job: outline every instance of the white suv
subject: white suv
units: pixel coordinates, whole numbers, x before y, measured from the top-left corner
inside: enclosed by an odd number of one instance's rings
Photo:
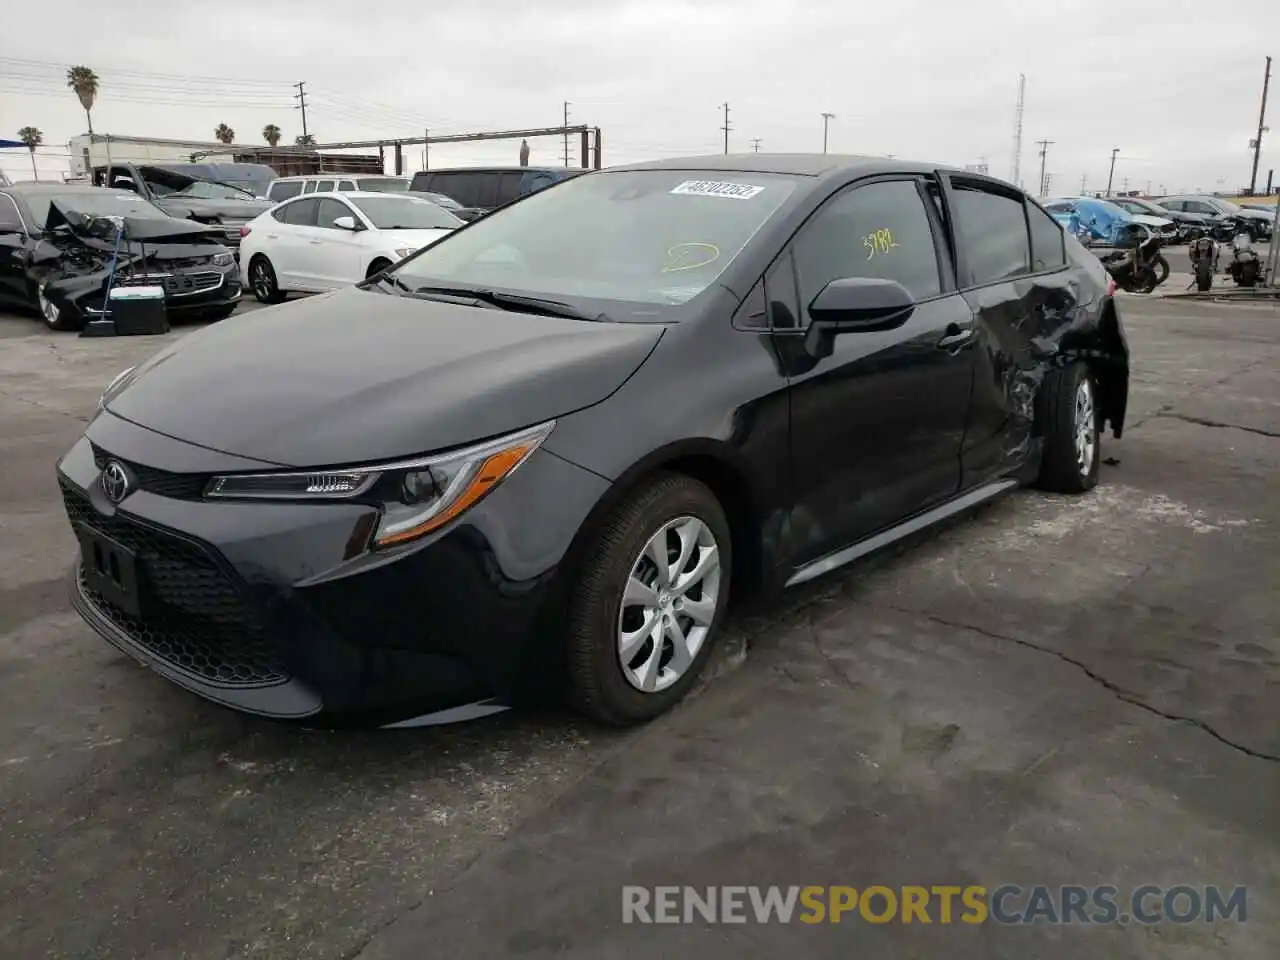
[[[352,192],[361,191],[385,193],[403,193],[408,191],[410,181],[408,177],[403,177],[374,174],[331,173],[322,174],[279,177],[272,181],[267,190],[266,199],[276,203],[304,194],[334,192]]]

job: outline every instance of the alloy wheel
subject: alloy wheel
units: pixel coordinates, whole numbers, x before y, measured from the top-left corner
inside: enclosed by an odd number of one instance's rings
[[[47,325],[53,327],[57,325],[60,313],[59,308],[47,298],[43,289],[38,290],[38,299],[40,311]]]
[[[1081,476],[1088,476],[1092,468],[1096,450],[1097,438],[1096,434],[1097,424],[1091,382],[1086,376],[1080,383],[1076,392],[1074,408],[1074,429],[1077,466]]]
[[[268,299],[272,294],[272,281],[268,274],[266,265],[259,260],[252,265],[252,285],[256,296],[262,300]]]
[[[652,694],[672,686],[687,672],[705,642],[716,613],[722,572],[719,547],[709,526],[694,516],[682,516],[665,523],[648,541],[632,565],[625,586],[618,619],[618,656],[626,680],[638,691]]]

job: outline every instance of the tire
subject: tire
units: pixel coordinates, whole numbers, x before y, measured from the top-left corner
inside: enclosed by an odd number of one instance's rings
[[[382,258],[378,258],[371,263],[366,273],[366,279],[371,277],[392,265],[392,261]]]
[[[731,531],[723,509],[712,491],[695,479],[679,474],[660,474],[632,494],[608,516],[577,569],[579,578],[569,603],[567,665],[570,703],[597,722],[626,727],[650,721],[675,705],[695,683],[713,649],[728,602],[732,565]],[[694,585],[686,582],[683,599],[675,590],[646,591],[652,607],[623,601],[632,577],[641,587],[632,597],[638,600],[659,573],[645,549],[663,533],[668,546],[668,563],[679,562],[673,555],[688,536],[696,545],[681,569],[688,575],[705,566],[706,574]],[[663,618],[668,618],[690,642],[697,638],[697,648],[680,663]],[[628,666],[623,666],[623,631],[631,627],[636,637]],[[701,625],[687,614],[695,603],[701,612]],[[718,569],[711,565],[707,546],[715,546]],[[660,634],[661,650],[652,634]]]
[[[1162,255],[1158,255],[1155,260],[1153,265],[1156,273],[1156,285],[1163,284],[1168,278],[1170,271],[1170,266],[1167,260]]]
[[[1096,384],[1084,363],[1076,362],[1063,367],[1052,368],[1045,377],[1040,390],[1038,415],[1042,427],[1044,448],[1037,485],[1046,490],[1062,493],[1083,493],[1095,487],[1098,481],[1101,448]],[[1086,439],[1091,440],[1091,447],[1082,453],[1081,442]],[[1087,410],[1081,400],[1081,391],[1087,391]],[[1078,424],[1079,415],[1088,416],[1088,424]],[[1083,432],[1078,436],[1078,425]]]
[[[66,309],[57,307],[46,298],[42,288],[37,290],[37,298],[38,310],[42,321],[48,330],[59,332],[64,332],[77,330],[84,327],[84,319],[78,316],[70,315]]]
[[[1207,292],[1211,289],[1213,272],[1211,267],[1206,264],[1197,267],[1195,273],[1196,283],[1196,287],[1199,292]]]
[[[249,264],[248,276],[250,286],[259,302],[266,304],[276,304],[284,301],[286,293],[279,287],[274,269],[268,258],[262,254],[255,254]]]

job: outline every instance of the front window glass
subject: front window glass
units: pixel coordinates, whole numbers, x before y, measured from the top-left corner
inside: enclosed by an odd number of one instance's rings
[[[403,262],[392,273],[407,288],[436,285],[500,289],[552,298],[589,298],[648,304],[681,305],[711,286],[796,187],[794,179],[776,174],[700,171],[646,170],[597,173],[574,178],[491,214]]]
[[[462,225],[463,221],[431,202],[408,197],[379,195],[352,195],[349,199],[377,229],[395,230],[400,229],[453,229]]]

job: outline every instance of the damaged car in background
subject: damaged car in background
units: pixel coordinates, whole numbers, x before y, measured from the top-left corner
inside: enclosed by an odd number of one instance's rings
[[[151,202],[172,217],[192,220],[220,228],[220,240],[236,252],[240,243],[241,229],[246,223],[272,207],[273,203],[237,186],[200,176],[210,165],[186,164],[150,165],[117,164],[95,174],[95,180],[100,185],[133,192]]]
[[[0,189],[0,302],[37,310],[48,327],[55,330],[78,330],[103,310],[109,281],[115,286],[156,285],[164,287],[166,312],[172,317],[219,321],[232,313],[242,297],[236,261],[214,228],[175,218],[130,192],[85,186],[26,184]]]

